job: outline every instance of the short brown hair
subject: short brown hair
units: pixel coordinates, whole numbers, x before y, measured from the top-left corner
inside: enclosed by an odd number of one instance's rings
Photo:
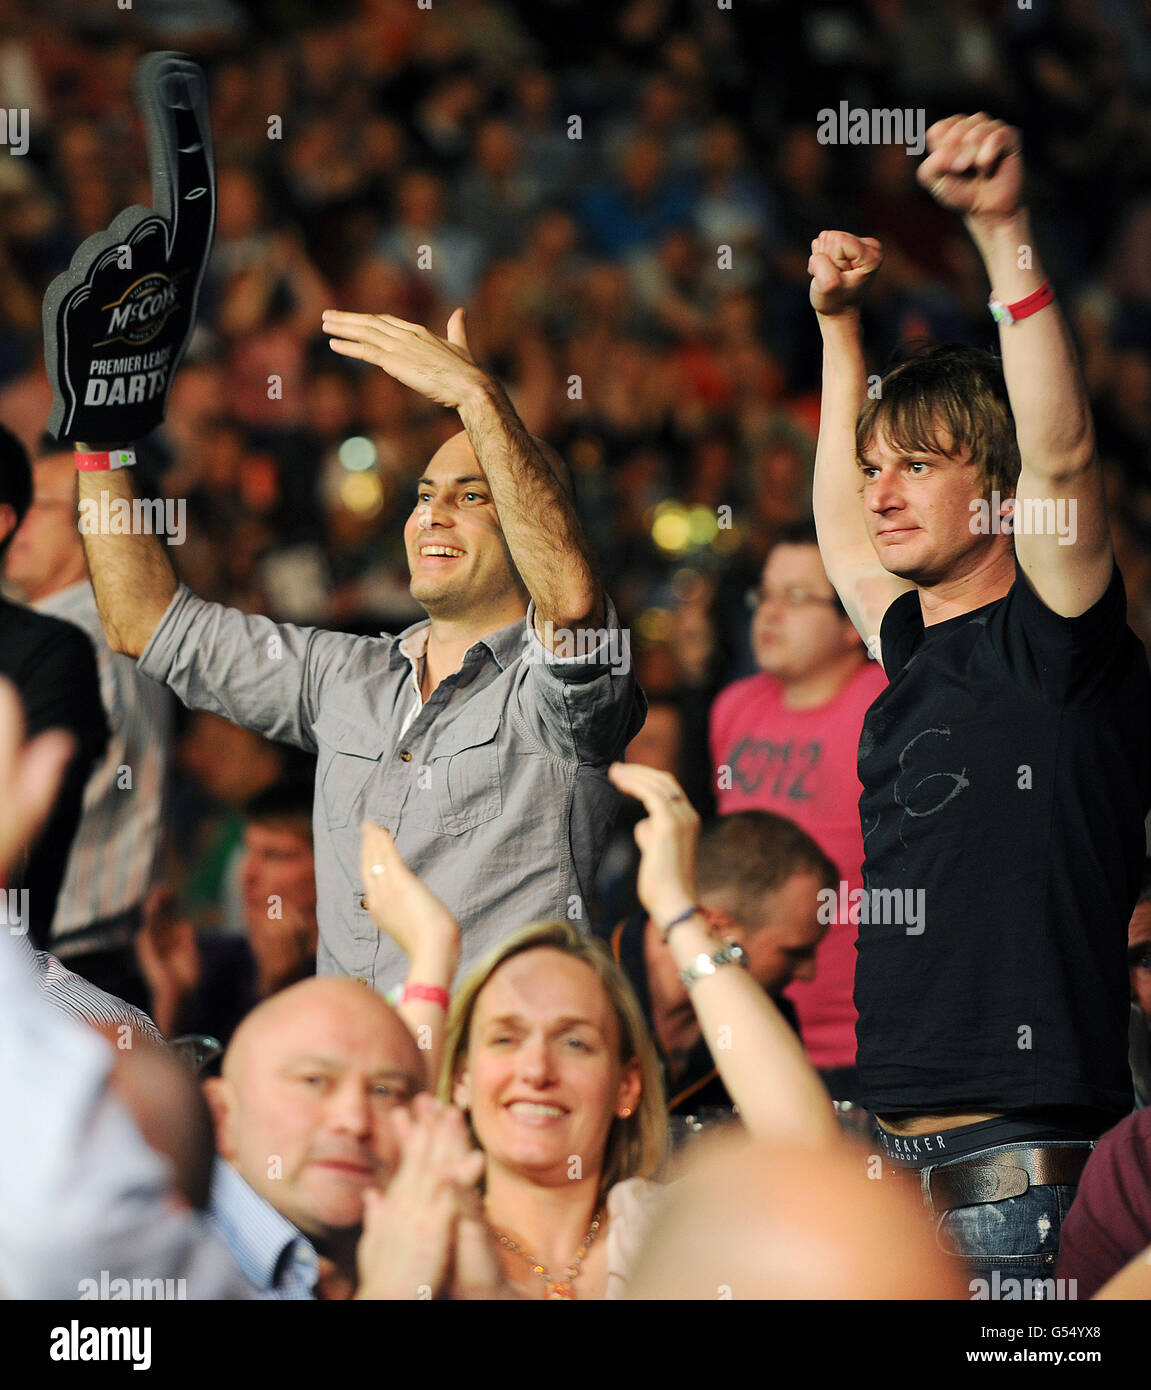
[[[1000,360],[988,352],[955,343],[914,348],[909,356],[881,379],[878,398],[865,401],[856,424],[856,449],[859,466],[881,431],[896,449],[909,453],[941,453],[968,449],[987,489],[1014,494],[1021,466],[1014,422]],[[942,434],[950,435],[950,447],[946,450],[940,440]]]
[[[532,922],[504,941],[479,962],[453,995],[440,1086],[440,1099],[450,1103],[456,1078],[463,1067],[477,999],[496,971],[509,959],[540,947],[556,949],[587,964],[599,978],[617,1018],[620,1030],[620,1062],[639,1060],[642,1088],[635,1115],[615,1118],[608,1135],[601,1178],[601,1195],[618,1182],[634,1176],[652,1177],[663,1164],[667,1142],[667,1103],[658,1061],[641,1009],[629,982],[603,942],[580,931],[571,923],[557,920]]]
[[[787,817],[763,810],[747,810],[724,816],[711,823],[701,835],[697,856],[697,884],[700,897],[721,905],[743,926],[752,932],[764,924],[764,896],[779,890],[796,874],[807,872],[817,875],[824,887],[835,888],[840,880],[837,866],[808,834]]]
[[[250,800],[244,808],[245,823],[291,832],[309,845],[313,844],[313,819],[314,777],[291,771],[284,774]]]

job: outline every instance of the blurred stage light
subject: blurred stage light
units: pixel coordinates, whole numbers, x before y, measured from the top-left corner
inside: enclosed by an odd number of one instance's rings
[[[667,609],[652,607],[642,611],[638,617],[635,625],[637,634],[642,642],[656,644],[665,642],[671,637],[671,614]]]
[[[369,517],[378,513],[383,506],[384,492],[381,480],[375,472],[354,472],[345,477],[340,485],[339,494],[342,505],[350,512],[361,517]]]
[[[339,447],[338,456],[343,467],[350,472],[361,472],[373,467],[377,459],[376,447],[370,439],[362,436],[354,436],[344,440]]]
[[[691,541],[694,546],[705,546],[713,542],[718,532],[718,523],[715,511],[705,506],[693,506],[688,513],[688,529]]]
[[[690,548],[692,541],[688,510],[681,503],[674,501],[665,501],[656,506],[651,529],[652,539],[658,548],[666,553],[681,554]]]

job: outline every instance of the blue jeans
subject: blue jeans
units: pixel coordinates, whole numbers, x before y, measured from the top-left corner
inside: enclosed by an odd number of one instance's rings
[[[1030,1300],[1075,1299],[1074,1281],[1054,1279],[1061,1226],[1077,1190],[1076,1185],[1032,1185],[1024,1194],[996,1202],[972,1204],[937,1213],[929,1198],[929,1176],[956,1163],[992,1159],[998,1154],[1019,1149],[1019,1142],[999,1145],[920,1169],[924,1202],[933,1215],[937,1244],[952,1261],[959,1262],[962,1282],[969,1288],[971,1299]],[[1092,1141],[1044,1142],[1043,1147],[1091,1150]]]

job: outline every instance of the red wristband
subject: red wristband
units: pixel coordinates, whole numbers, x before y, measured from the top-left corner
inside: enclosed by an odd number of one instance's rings
[[[448,991],[442,987],[418,984],[410,984],[405,986],[401,999],[401,1005],[416,1001],[421,1001],[439,1004],[446,1012],[449,1008],[450,998]]]
[[[134,449],[124,448],[110,451],[84,452],[76,450],[74,455],[76,468],[81,471],[107,471],[135,465],[137,461]]]
[[[1046,307],[1054,301],[1054,295],[1049,282],[1045,280],[1041,286],[1031,294],[1012,304],[1005,304],[992,294],[988,301],[990,310],[995,321],[1002,324],[1011,324],[1029,316]]]

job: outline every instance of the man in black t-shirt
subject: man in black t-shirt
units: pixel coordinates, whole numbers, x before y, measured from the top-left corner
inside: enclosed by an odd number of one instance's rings
[[[1126,925],[1138,891],[1151,786],[1151,682],[1145,653],[1126,624],[1124,588],[1113,558],[1089,409],[1067,329],[1037,261],[1023,198],[1018,132],[982,115],[933,125],[919,179],[942,205],[963,215],[990,277],[1003,357],[947,346],[913,355],[869,390],[859,334],[858,297],[883,258],[877,241],[826,231],[813,243],[811,295],[825,343],[824,389],[813,503],[828,577],[891,682],[865,717],[859,756],[865,858],[856,985],[861,1101],[879,1117],[885,1172],[912,1173],[938,1218],[941,1237],[968,1266],[972,1297],[1042,1297],[1057,1254],[1060,1222],[1094,1138],[1131,1107],[1127,1054]]]

